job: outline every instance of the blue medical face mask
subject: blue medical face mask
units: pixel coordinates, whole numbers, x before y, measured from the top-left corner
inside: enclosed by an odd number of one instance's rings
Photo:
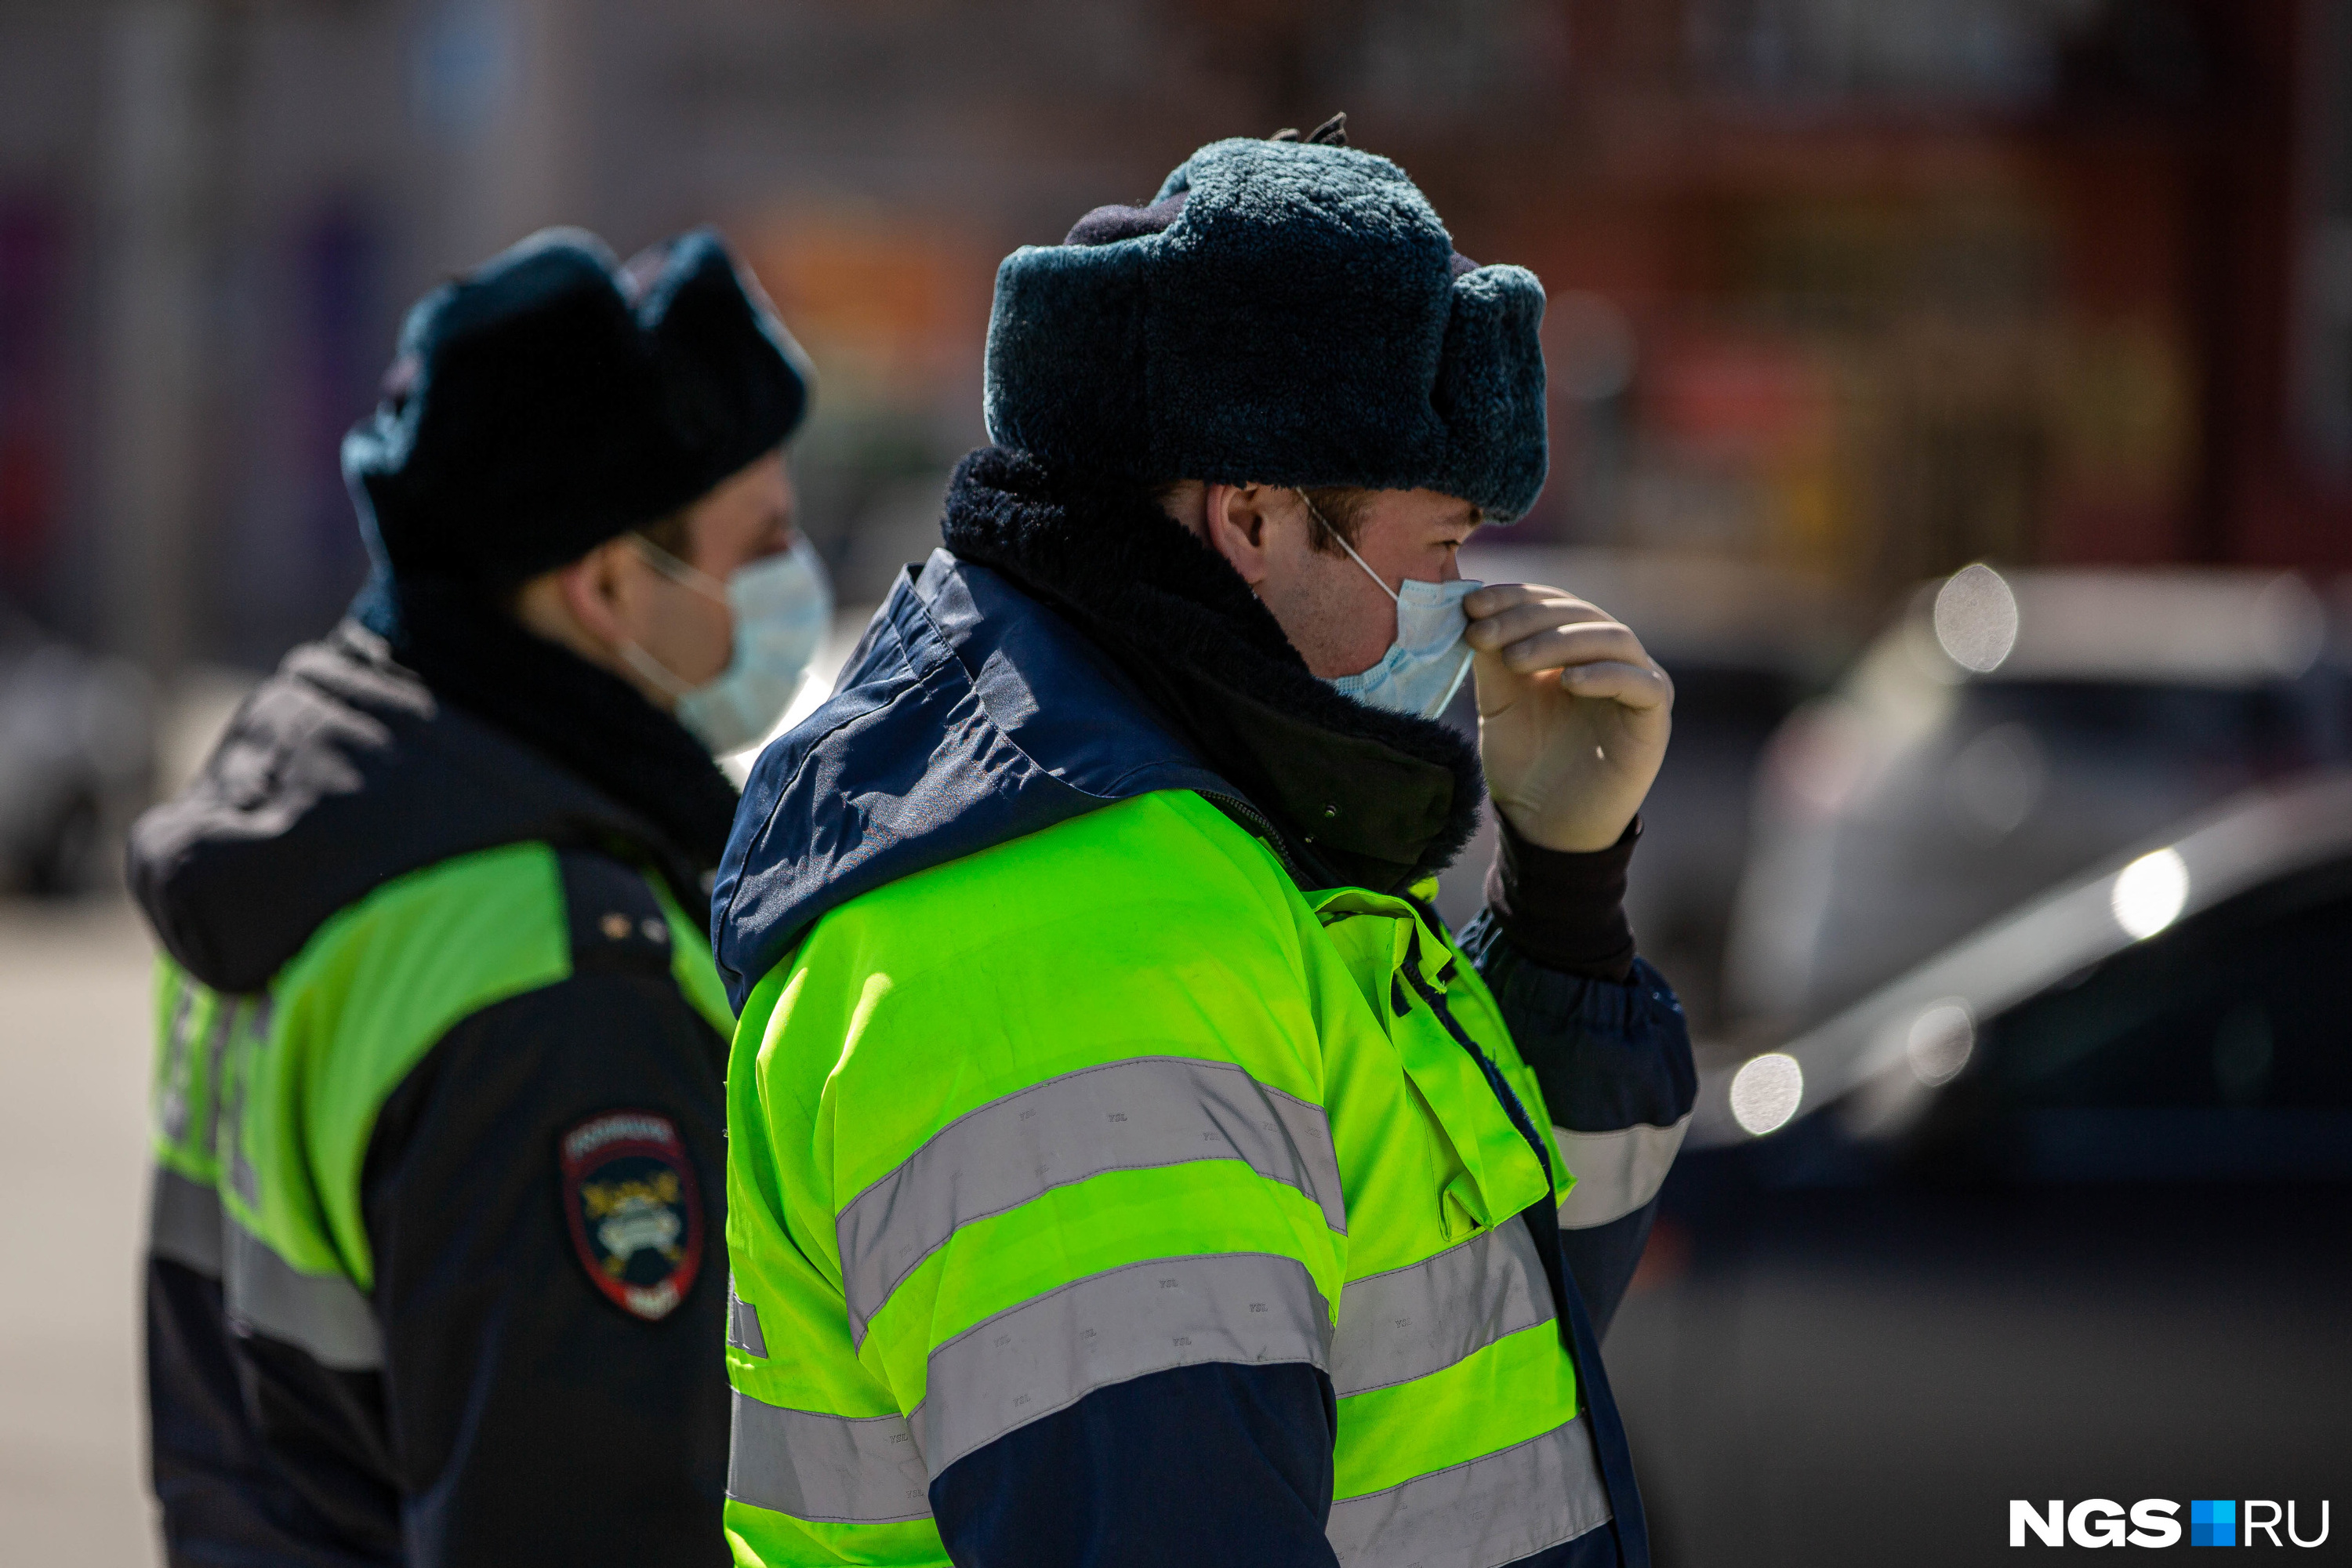
[[[673,581],[728,605],[733,623],[732,656],[726,670],[702,687],[688,687],[640,647],[625,643],[620,650],[632,668],[675,699],[677,719],[717,756],[735,752],[760,741],[786,712],[807,679],[808,668],[831,624],[834,596],[821,560],[805,537],[796,537],[789,550],[755,560],[740,568],[723,584],[637,535],[630,536],[650,564]]]
[[[1330,684],[1344,695],[1385,710],[1433,720],[1444,711],[1474,666],[1475,652],[1465,640],[1468,621],[1461,602],[1483,584],[1469,579],[1433,582],[1408,579],[1393,591],[1308,500],[1308,511],[1397,605],[1397,637],[1381,659],[1361,673],[1331,679]]]

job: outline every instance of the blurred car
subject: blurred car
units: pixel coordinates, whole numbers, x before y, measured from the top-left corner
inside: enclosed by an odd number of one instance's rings
[[[2352,706],[2344,663],[2330,656],[2323,605],[2300,578],[2277,574],[2169,569],[1998,573],[1979,564],[1924,588],[1830,693],[1798,710],[1773,739],[1760,779],[1750,851],[1732,922],[1726,980],[1730,1012],[1771,1031],[1816,1021],[2005,910],[2126,846],[2257,783],[2352,757]]]
[[[106,847],[144,798],[152,768],[153,715],[148,683],[134,666],[94,658],[46,636],[26,618],[0,605],[0,889],[41,894],[74,893],[97,885],[107,875]]]
[[[1479,543],[1461,552],[1463,574],[1486,582],[1528,581],[1557,586],[1583,597],[1631,626],[1676,684],[1674,731],[1668,754],[1643,808],[1644,836],[1630,873],[1626,909],[1643,952],[1674,984],[1696,1028],[1712,1028],[1731,912],[1748,842],[1748,814],[1766,743],[1800,700],[1818,689],[1851,645],[1846,607],[1818,580],[1757,563],[1601,548]],[[1457,929],[1477,911],[1493,841],[1491,818],[1442,883],[1440,907]],[[1446,717],[1475,735],[1475,694],[1466,686]]]
[[[1688,1144],[1667,1184],[1647,1263],[1608,1343],[1608,1364],[1634,1441],[1664,1565],[1937,1564],[1994,1562],[2008,1546],[2009,1500],[2172,1499],[2210,1499],[2295,1500],[2306,1541],[2352,1456],[2352,1335],[2344,1331],[2352,1261],[2342,1226],[2352,1183],[2352,770],[2332,770],[2248,794],[2184,830],[2118,856],[1944,951],[1775,1051],[1707,1061]]]

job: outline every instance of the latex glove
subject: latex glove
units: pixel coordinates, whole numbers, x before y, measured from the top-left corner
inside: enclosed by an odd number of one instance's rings
[[[1475,664],[1481,755],[1491,797],[1522,838],[1552,851],[1590,852],[1615,844],[1638,811],[1663,761],[1671,728],[1672,682],[1631,630],[1592,605],[1559,589],[1522,583],[1482,586],[1464,600]]]

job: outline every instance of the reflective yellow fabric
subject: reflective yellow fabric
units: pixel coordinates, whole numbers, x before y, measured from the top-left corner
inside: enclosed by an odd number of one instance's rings
[[[729,1247],[741,1308],[728,1355],[739,1421],[726,1522],[741,1563],[945,1563],[922,1490],[954,1458],[1108,1382],[1198,1360],[1305,1361],[1334,1374],[1339,1402],[1337,1468],[1340,1501],[1511,1447],[1574,1418],[1577,1382],[1517,1214],[1547,1194],[1543,1166],[1430,999],[1445,1007],[1512,1081],[1538,1129],[1550,1121],[1484,986],[1445,938],[1406,900],[1348,889],[1308,901],[1265,847],[1194,794],[1141,796],[881,888],[832,911],[751,994],[729,1066]],[[1349,1319],[1350,1285],[1426,1300],[1443,1320],[1465,1289],[1500,1303],[1484,1318],[1393,1328]]]
[[[450,1028],[476,1011],[565,978],[572,972],[567,907],[555,852],[544,843],[523,842],[452,858],[388,881],[325,922],[261,992],[227,996],[202,984],[167,958],[158,964],[154,1159],[211,1220],[211,1250],[240,1314],[334,1366],[372,1366],[378,1352],[365,1300],[374,1282],[374,1262],[362,1207],[362,1175],[381,1105]],[[673,971],[682,993],[722,1032],[733,1022],[702,931],[685,919],[663,889],[651,882],[672,930]]]

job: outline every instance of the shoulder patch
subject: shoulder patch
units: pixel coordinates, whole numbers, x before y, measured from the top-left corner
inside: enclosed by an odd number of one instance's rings
[[[558,1142],[564,1206],[576,1252],[591,1281],[617,1306],[641,1319],[658,1321],[681,1303],[695,1281],[704,1248],[704,1217],[689,1157],[670,1119],[648,1110],[623,1110],[601,1113],[569,1129]]]

